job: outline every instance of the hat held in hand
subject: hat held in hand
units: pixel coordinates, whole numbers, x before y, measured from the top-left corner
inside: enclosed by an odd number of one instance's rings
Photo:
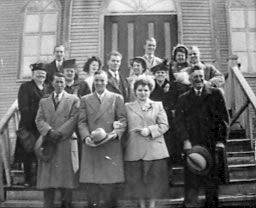
[[[193,173],[197,175],[204,175],[208,174],[212,167],[213,163],[212,158],[210,153],[205,147],[199,146],[194,146],[189,152],[187,155],[186,160],[187,166],[189,170]]]
[[[92,141],[95,143],[98,143],[105,139],[107,136],[107,134],[103,128],[99,128],[95,129],[95,130],[91,132]]]
[[[56,144],[48,140],[41,135],[38,139],[35,145],[34,150],[35,154],[39,160],[41,160],[45,162],[47,162],[51,160],[56,151]]]

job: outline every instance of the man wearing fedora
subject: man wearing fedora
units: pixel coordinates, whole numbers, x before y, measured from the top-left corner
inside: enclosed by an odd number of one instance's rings
[[[65,85],[65,77],[61,72],[54,75],[53,83],[54,91],[48,98],[40,100],[39,108],[36,119],[36,124],[39,131],[43,138],[42,147],[37,149],[37,154],[39,158],[37,181],[37,189],[44,189],[44,208],[54,208],[54,197],[56,188],[61,190],[61,208],[71,208],[72,196],[72,189],[76,187],[75,179],[75,175],[78,169],[78,152],[72,152],[73,139],[72,135],[75,129],[77,122],[79,106],[79,98],[75,95],[69,94],[64,91]],[[51,143],[51,146],[48,145],[49,149],[43,143]],[[39,138],[38,142],[40,142]]]
[[[184,171],[185,192],[184,203],[184,207],[199,207],[198,202],[199,187],[204,187],[206,199],[205,202],[205,207],[210,208],[214,208],[218,207],[218,185],[219,181],[218,176],[218,161],[216,161],[216,154],[220,149],[224,147],[228,133],[229,121],[229,117],[222,91],[217,88],[210,87],[205,84],[204,71],[199,64],[190,68],[189,78],[192,84],[192,88],[187,92],[180,96],[177,103],[175,115],[175,122],[177,134],[183,143],[186,160]],[[191,165],[191,160],[194,160],[199,163],[195,167]]]
[[[118,194],[116,191],[119,184],[124,182],[123,156],[121,145],[121,140],[127,125],[126,112],[124,104],[124,100],[121,95],[108,91],[106,88],[108,81],[107,74],[103,71],[99,72],[96,72],[94,79],[95,92],[86,96],[82,97],[79,115],[79,120],[78,124],[80,135],[83,141],[80,175],[80,183],[85,184],[87,199],[88,197],[88,208],[98,207],[101,200],[104,202],[101,208],[116,208]]]

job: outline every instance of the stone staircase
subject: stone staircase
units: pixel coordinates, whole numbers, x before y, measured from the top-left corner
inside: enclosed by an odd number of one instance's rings
[[[230,138],[227,144],[228,158],[228,162],[230,178],[230,183],[220,186],[220,192],[219,196],[220,200],[220,204],[222,207],[241,206],[249,206],[255,204],[256,200],[256,167],[254,151],[250,140],[245,138],[245,134],[244,130],[235,130],[230,133]],[[6,189],[6,201],[0,203],[0,207],[13,208],[42,208],[43,206],[42,202],[43,196],[42,192],[33,188],[25,189],[21,186],[14,186]],[[164,198],[158,200],[158,208],[173,207],[177,208],[182,207],[183,197],[183,167],[173,167],[173,184],[170,186],[169,191]],[[73,193],[74,208],[84,208],[87,204],[86,199],[86,195],[82,187],[77,188]],[[123,195],[119,201],[119,208],[132,208],[137,207],[136,201],[127,200]],[[59,202],[59,195],[57,192],[56,199],[56,205],[58,208]],[[203,202],[204,196],[202,191],[200,198],[203,208]],[[22,177],[22,172],[15,172],[20,177]],[[123,187],[120,187],[120,193],[123,193]]]

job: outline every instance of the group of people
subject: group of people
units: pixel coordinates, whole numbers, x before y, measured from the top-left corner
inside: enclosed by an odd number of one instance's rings
[[[16,161],[24,163],[25,186],[32,186],[36,182],[37,188],[44,190],[44,208],[54,208],[55,189],[59,189],[61,194],[61,208],[72,208],[72,190],[80,184],[84,187],[89,208],[97,207],[108,208],[115,208],[120,194],[120,185],[125,183],[125,192],[127,196],[137,200],[140,208],[157,208],[156,199],[160,198],[167,192],[169,183],[171,166],[176,163],[182,164],[185,156],[197,145],[203,146],[211,154],[213,163],[209,172],[203,176],[199,176],[189,170],[185,161],[184,173],[185,191],[184,207],[198,207],[198,186],[204,186],[206,193],[206,207],[218,207],[218,179],[216,171],[217,162],[215,158],[216,148],[224,148],[228,131],[229,118],[222,89],[225,81],[223,74],[212,65],[206,65],[200,61],[200,52],[198,47],[194,46],[188,48],[183,45],[178,45],[173,49],[171,62],[155,57],[156,41],[153,37],[145,41],[145,55],[136,57],[131,60],[131,74],[126,78],[119,74],[122,56],[118,51],[113,51],[109,54],[108,67],[105,71],[101,69],[101,60],[97,57],[90,57],[84,66],[83,71],[78,72],[75,59],[64,60],[65,49],[63,45],[56,46],[54,51],[56,60],[48,64],[36,63],[31,65],[32,75],[32,80],[21,85],[18,95],[18,102],[21,115],[20,128],[25,128],[39,138],[37,142],[41,142],[38,150],[43,154],[50,154],[50,157],[41,157],[33,151],[27,152],[18,137],[15,154]],[[36,180],[32,175],[32,163],[36,164],[37,174]]]

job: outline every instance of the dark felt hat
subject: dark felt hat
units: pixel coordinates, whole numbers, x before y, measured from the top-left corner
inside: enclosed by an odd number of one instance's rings
[[[194,146],[188,153],[186,157],[186,163],[189,170],[193,173],[197,175],[204,175],[208,174],[211,169],[213,165],[213,162],[212,157],[210,153],[205,147],[201,146],[197,145],[199,146]]]
[[[65,60],[63,63],[62,67],[63,69],[68,68],[76,68],[77,67],[76,63],[76,59],[68,59],[70,60]]]
[[[40,63],[35,63],[30,65],[31,70],[34,71],[38,70],[45,71],[46,71],[46,64],[45,63],[39,62]]]
[[[151,71],[153,74],[157,72],[158,71],[168,71],[169,69],[169,67],[167,63],[168,61],[166,58],[163,62],[151,68]]]
[[[56,144],[46,139],[42,136],[40,136],[37,141],[34,148],[35,155],[36,155],[38,159],[46,162],[50,161],[55,153],[56,149]]]

